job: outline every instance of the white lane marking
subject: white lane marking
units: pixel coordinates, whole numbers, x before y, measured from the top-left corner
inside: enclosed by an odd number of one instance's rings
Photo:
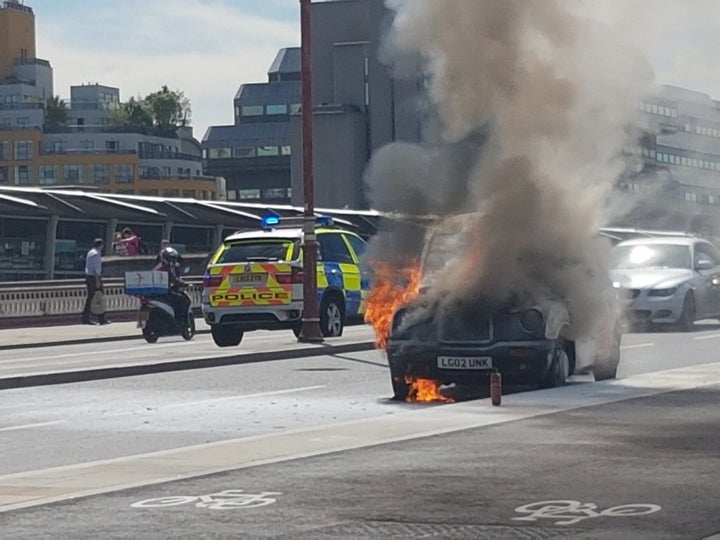
[[[593,503],[584,503],[573,500],[549,500],[530,503],[516,508],[514,512],[529,515],[521,517],[512,517],[516,521],[528,521],[535,522],[539,519],[556,519],[554,525],[567,525],[574,524],[586,519],[601,517],[615,517],[638,516],[654,513],[661,510],[661,506],[647,503],[635,503],[616,506],[599,511],[597,505]]]
[[[621,350],[625,350],[641,348],[651,347],[655,345],[654,343],[638,343],[640,344],[626,345],[620,347]]]
[[[314,385],[316,386],[301,387],[282,390],[265,392],[252,394],[247,394],[202,400],[190,402],[186,402],[157,407],[158,410],[163,410],[171,408],[175,408],[198,405],[200,404],[213,403],[232,400],[253,398],[301,392],[321,389],[326,387],[326,385]]]
[[[716,334],[712,334],[694,337],[693,339],[697,340],[701,340],[716,339],[720,338],[720,333]]]
[[[0,432],[17,430],[30,429],[49,426],[67,422],[66,420],[59,420],[57,421],[53,421],[38,423],[29,424],[13,426],[8,427],[0,428]]]
[[[217,493],[195,496],[167,496],[140,501],[129,505],[134,508],[161,508],[191,503],[195,503],[195,507],[215,510],[253,508],[275,503],[277,499],[269,495],[283,495],[283,492],[262,492],[253,494],[247,493],[243,489],[225,490]]]
[[[549,390],[509,395],[503,407],[492,407],[487,399],[408,411],[334,424],[308,427],[271,434],[266,434],[77,464],[11,474],[0,476],[0,513],[85,496],[95,495],[287,461],[439,435],[521,420],[676,391],[720,385],[720,363],[708,363],[587,385],[571,385]],[[67,481],[74,473],[87,479],[81,487]]]

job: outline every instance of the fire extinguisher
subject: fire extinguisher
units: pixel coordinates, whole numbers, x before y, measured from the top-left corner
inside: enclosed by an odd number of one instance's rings
[[[501,404],[502,388],[502,382],[501,375],[497,369],[491,373],[490,378],[490,390],[491,402],[493,406],[498,406]]]

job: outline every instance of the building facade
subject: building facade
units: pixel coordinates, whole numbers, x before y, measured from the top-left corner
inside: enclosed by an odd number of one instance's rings
[[[628,150],[628,154],[634,154],[636,165],[623,175],[619,183],[633,210],[622,218],[622,225],[682,230],[697,233],[713,239],[720,237],[720,102],[705,94],[682,88],[666,85],[641,101],[637,106],[642,118],[638,126],[642,133],[638,146]]]
[[[234,124],[230,126],[211,126],[202,140],[205,174],[225,177],[228,199],[248,202],[277,203],[289,203],[292,198],[290,168],[292,149],[289,132],[291,116],[299,112],[301,99],[300,76],[300,48],[286,48],[279,51],[268,72],[268,82],[241,84],[233,100]]]

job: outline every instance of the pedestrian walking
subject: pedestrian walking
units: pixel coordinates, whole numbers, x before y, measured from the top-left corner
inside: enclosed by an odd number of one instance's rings
[[[82,323],[91,325],[95,323],[91,319],[91,314],[97,315],[99,324],[103,325],[109,323],[105,316],[104,307],[104,302],[97,302],[96,294],[103,295],[104,293],[101,274],[102,260],[102,253],[104,242],[101,238],[96,238],[93,243],[93,247],[88,252],[86,256],[85,277],[87,292],[87,296],[82,317]],[[94,300],[96,305],[103,306],[97,312],[93,313],[93,308]]]

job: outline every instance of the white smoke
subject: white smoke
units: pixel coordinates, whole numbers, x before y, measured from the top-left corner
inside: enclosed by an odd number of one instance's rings
[[[583,332],[601,310],[607,289],[605,244],[598,240],[597,231],[604,221],[610,189],[623,168],[621,149],[630,142],[628,129],[641,96],[645,93],[652,74],[639,54],[619,45],[623,41],[609,22],[600,23],[589,18],[587,5],[567,0],[385,0],[396,15],[385,54],[400,61],[415,56],[424,61],[429,99],[439,121],[441,137],[428,148],[393,145],[377,153],[366,176],[373,206],[391,210],[433,212],[449,215],[469,211],[481,212],[481,262],[471,283],[453,289],[464,298],[469,291],[499,304],[520,293],[537,300],[549,297],[566,300],[578,332]],[[458,166],[456,147],[464,147],[462,163]]]

